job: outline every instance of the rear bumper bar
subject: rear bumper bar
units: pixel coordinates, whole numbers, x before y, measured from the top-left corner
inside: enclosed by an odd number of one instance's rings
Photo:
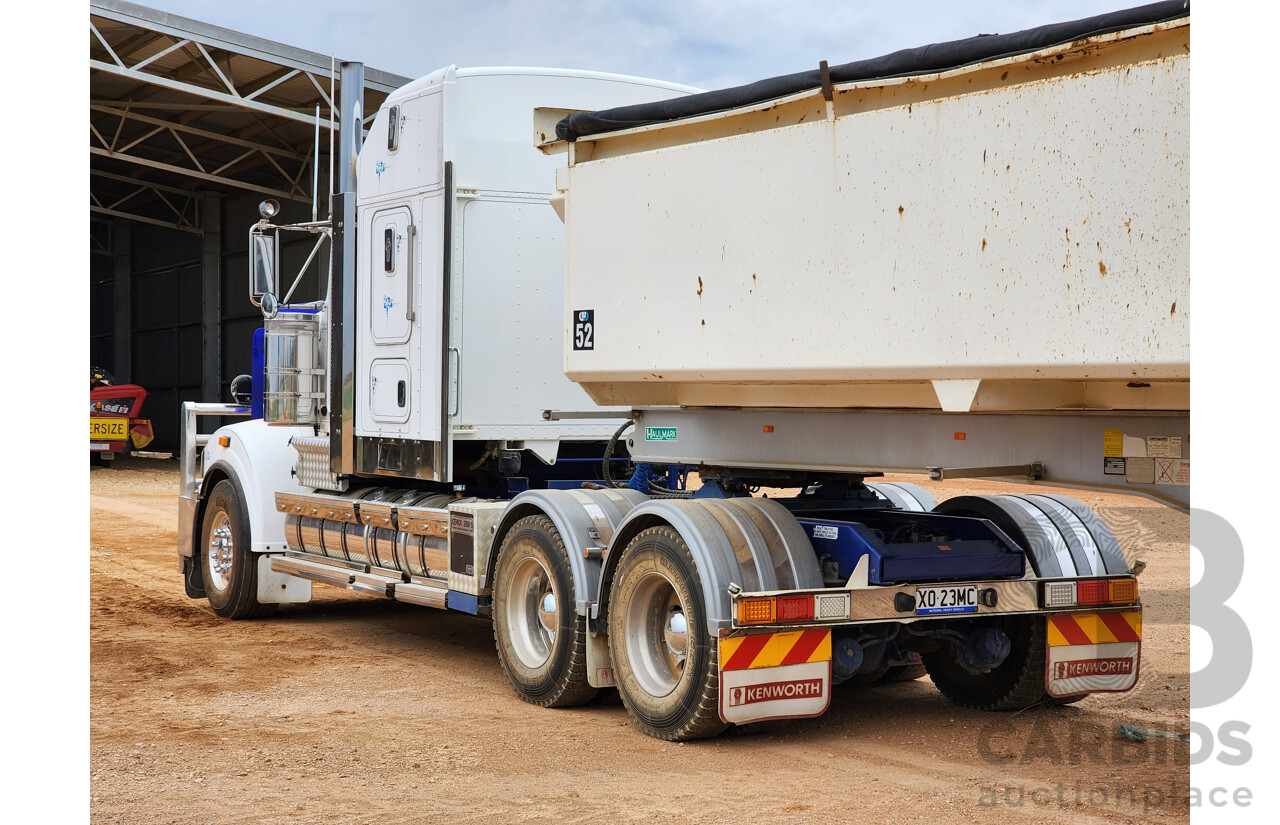
[[[731,633],[742,631],[773,631],[883,622],[909,623],[937,620],[961,620],[997,615],[1069,613],[1083,611],[1097,612],[1142,610],[1135,590],[1133,600],[1121,603],[1065,605],[1060,607],[1046,607],[1042,598],[1043,582],[1074,581],[1108,578],[1125,580],[1128,576],[1070,579],[1025,578],[1014,580],[920,583],[895,586],[852,586],[801,591],[737,592],[731,594]],[[814,602],[812,620],[780,620],[772,622],[743,622],[739,604],[743,600],[812,595]],[[973,610],[962,612],[922,614],[916,612],[917,589],[933,587],[970,587],[976,588],[978,601]]]

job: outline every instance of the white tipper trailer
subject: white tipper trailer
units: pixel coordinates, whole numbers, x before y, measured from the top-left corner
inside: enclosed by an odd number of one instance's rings
[[[1140,546],[1121,546],[1102,518],[1059,488],[1130,491],[1185,509],[1189,504],[1189,6],[1167,2],[1007,35],[980,36],[709,93],[638,78],[537,69],[442,69],[390,95],[361,139],[360,64],[344,64],[339,172],[328,221],[250,227],[250,296],[267,317],[252,374],[232,388],[237,404],[185,404],[179,554],[188,593],[228,619],[269,616],[281,604],[308,602],[313,581],[491,619],[503,673],[521,699],[542,706],[576,706],[613,687],[642,731],[671,741],[713,736],[731,724],[823,714],[836,684],[930,678],[948,699],[967,707],[1007,711],[1133,688],[1140,672]],[[308,233],[331,251],[326,299],[293,306],[277,262],[283,233]],[[938,504],[923,485],[875,480],[886,472],[1018,479],[1045,485],[1039,494],[960,496]],[[200,416],[236,414],[251,418],[199,435]]]

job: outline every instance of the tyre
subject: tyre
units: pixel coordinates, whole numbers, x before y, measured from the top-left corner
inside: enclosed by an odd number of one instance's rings
[[[937,651],[922,653],[922,661],[929,675],[941,693],[954,704],[971,709],[991,711],[1022,710],[1045,700],[1045,668],[1047,646],[1045,620],[1042,616],[1004,618],[999,626],[1011,639],[1011,651],[1002,664],[987,673],[973,675],[960,664],[956,650],[952,645],[944,644]]]
[[[727,727],[718,715],[719,681],[717,646],[708,632],[700,580],[693,557],[683,539],[672,528],[661,526],[640,531],[625,549],[612,584],[608,612],[610,649],[620,696],[630,715],[646,734],[669,741],[683,741],[716,736]]]
[[[576,615],[576,597],[567,549],[557,529],[547,516],[535,515],[518,520],[504,540],[495,566],[493,610],[495,644],[504,674],[518,696],[526,702],[545,707],[565,707],[589,702],[598,691],[587,683],[585,617]]]
[[[204,589],[210,605],[216,615],[230,619],[261,618],[274,614],[279,605],[259,603],[257,599],[257,557],[251,551],[248,514],[234,484],[229,480],[223,480],[213,487],[205,508],[199,548]]]
[[[917,680],[927,673],[926,667],[922,664],[908,664],[888,668],[877,680],[881,683],[891,683]]]

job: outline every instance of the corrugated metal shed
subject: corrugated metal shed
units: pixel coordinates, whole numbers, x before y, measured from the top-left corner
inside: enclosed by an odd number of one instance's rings
[[[120,0],[90,0],[90,224],[92,256],[90,271],[90,356],[93,363],[150,391],[144,414],[155,422],[157,450],[176,448],[178,409],[184,400],[223,400],[231,377],[248,370],[249,340],[262,319],[245,298],[245,235],[263,196],[281,200],[286,220],[309,220],[314,185],[321,219],[328,214],[330,121],[335,95],[340,95],[336,62],[330,57]],[[410,79],[365,67],[364,111],[367,125],[387,95]],[[298,293],[318,298],[324,275],[316,269]],[[318,158],[316,148],[317,110],[320,130]]]
[[[90,0],[90,100],[91,212],[195,232],[200,231],[197,191],[236,189],[307,203],[311,202],[317,106],[321,117],[321,193],[327,189],[327,161],[331,90],[339,85],[331,77],[332,58],[120,0]],[[370,68],[366,69],[365,110],[370,118],[389,92],[406,83],[408,79]]]

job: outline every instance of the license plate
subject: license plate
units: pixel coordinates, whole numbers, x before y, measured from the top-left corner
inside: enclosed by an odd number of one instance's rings
[[[965,613],[976,612],[978,603],[977,587],[973,585],[950,585],[940,586],[920,587],[916,589],[916,614],[923,615]]]
[[[124,418],[90,418],[90,440],[100,439],[107,440],[126,440],[128,436],[128,419]]]

